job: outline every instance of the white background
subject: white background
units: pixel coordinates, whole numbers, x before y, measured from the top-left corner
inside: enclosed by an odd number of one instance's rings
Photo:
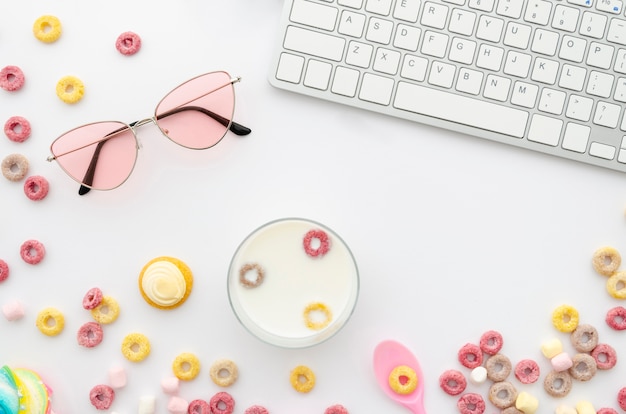
[[[141,395],[156,395],[159,413],[166,413],[167,399],[160,389],[160,379],[170,375],[172,358],[183,351],[196,353],[204,365],[198,379],[181,385],[180,397],[209,399],[219,388],[208,379],[208,368],[216,358],[232,358],[240,368],[240,380],[228,390],[236,400],[236,414],[253,404],[263,404],[273,413],[320,414],[330,404],[341,403],[353,413],[403,413],[408,411],[385,396],[373,378],[372,351],[384,339],[398,339],[416,353],[424,370],[428,413],[455,412],[455,401],[438,388],[438,376],[447,368],[459,368],[456,351],[489,329],[499,330],[505,337],[503,352],[513,360],[535,358],[546,374],[550,365],[540,353],[541,342],[558,336],[571,353],[567,335],[558,333],[550,324],[552,309],[565,302],[578,308],[582,321],[597,326],[601,339],[622,352],[616,369],[600,373],[587,384],[575,383],[574,391],[563,402],[550,398],[538,384],[531,387],[512,382],[540,399],[540,413],[550,413],[561,402],[573,405],[580,400],[617,408],[616,393],[626,382],[626,334],[611,331],[603,321],[606,310],[621,303],[606,294],[604,277],[595,274],[590,264],[594,249],[609,244],[626,254],[625,192],[626,175],[298,96],[272,88],[267,82],[282,4],[281,0],[81,1],[72,0],[7,2],[0,16],[0,66],[19,65],[26,74],[26,86],[15,94],[0,90],[0,120],[19,114],[31,120],[32,138],[20,145],[0,138],[0,157],[17,151],[30,159],[32,174],[45,175],[52,185],[47,199],[37,203],[25,198],[21,184],[0,179],[0,257],[11,265],[11,277],[0,285],[0,305],[17,298],[25,304],[26,316],[16,323],[0,318],[0,363],[37,370],[54,390],[53,408],[57,414],[96,412],[87,399],[91,386],[107,382],[107,370],[120,364],[126,368],[129,384],[118,392],[113,409],[120,414],[134,413]],[[231,312],[226,295],[226,273],[237,245],[258,226],[280,217],[304,217],[324,223],[338,233],[352,249],[360,270],[361,292],[353,318],[337,336],[316,348],[287,350],[264,344],[247,333]],[[244,78],[236,87],[236,120],[254,130],[244,139],[230,134],[215,148],[202,152],[187,151],[164,139],[153,125],[138,131],[143,146],[133,176],[120,189],[77,196],[77,186],[55,164],[45,162],[51,141],[64,131],[87,122],[117,119],[128,122],[151,116],[155,104],[171,88],[196,75],[221,68]],[[195,287],[186,305],[166,313],[144,303],[135,284],[143,264],[159,255],[175,256],[186,262],[195,274]],[[96,285],[119,301],[122,313],[116,323],[106,326],[104,342],[92,350],[77,346],[75,332],[91,315],[80,306],[85,292]],[[126,361],[119,352],[122,338],[132,331],[145,333],[153,343],[150,357],[137,365]],[[45,337],[34,327],[37,312],[47,306],[55,306],[66,314],[66,330],[56,338]],[[32,36],[32,23],[42,14],[54,14],[62,21],[64,33],[58,42],[44,45]],[[54,95],[57,80],[66,75],[77,75],[87,85],[84,99],[74,106],[63,103]],[[294,392],[289,383],[289,371],[298,364],[309,365],[317,375],[317,387],[307,395]],[[138,55],[125,58],[114,49],[116,36],[129,29],[141,35],[144,46]],[[20,244],[31,237],[44,243],[48,252],[43,262],[35,266],[25,264],[19,257]],[[486,394],[486,385],[473,390]]]

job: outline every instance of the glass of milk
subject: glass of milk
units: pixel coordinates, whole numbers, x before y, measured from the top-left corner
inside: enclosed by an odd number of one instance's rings
[[[317,344],[331,337],[341,329],[350,317],[356,304],[359,291],[359,275],[354,257],[345,242],[333,231],[320,223],[300,218],[287,218],[273,221],[261,226],[244,239],[233,256],[228,272],[228,295],[234,313],[246,329],[260,339],[268,343],[287,348],[302,348]]]

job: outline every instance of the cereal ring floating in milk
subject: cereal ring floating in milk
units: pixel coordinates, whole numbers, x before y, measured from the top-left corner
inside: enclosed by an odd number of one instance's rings
[[[330,249],[331,243],[327,233],[319,229],[314,229],[316,230],[311,230],[306,233],[303,240],[303,246],[306,253],[308,255],[311,257],[320,257],[325,255]],[[313,245],[317,242],[319,245],[317,246]]]
[[[25,82],[25,78],[24,74],[18,66],[10,65],[5,67],[0,70],[0,88],[10,92],[16,91],[22,88]]]
[[[139,286],[140,292],[145,301],[152,306],[161,309],[172,309],[181,305],[186,301],[190,294],[193,286],[193,275],[189,267],[182,260],[167,256],[160,256],[149,261],[142,269],[139,276]]]
[[[57,82],[56,89],[56,93],[59,98],[64,102],[70,104],[76,103],[82,99],[84,95],[84,83],[78,78],[74,76],[69,75],[63,77]]]
[[[609,246],[605,246],[598,249],[594,252],[592,259],[592,264],[595,271],[600,275],[609,276],[619,269],[621,262],[621,256],[619,252],[614,248]]]
[[[573,307],[569,305],[559,305],[553,312],[552,316],[552,320],[553,324],[558,331],[566,333],[570,333],[574,331],[578,325],[579,321],[579,314],[577,310]]]
[[[332,320],[332,313],[330,309],[324,304],[320,302],[315,302],[306,306],[303,313],[305,321],[306,326],[311,329],[316,330],[320,330],[324,328],[329,325]],[[322,314],[322,320],[315,320],[313,316],[318,314]]]
[[[33,26],[33,33],[36,38],[41,41],[45,43],[50,43],[54,42],[60,38],[62,31],[62,26],[60,21],[57,17],[50,15],[44,15],[35,20]]]
[[[401,365],[394,368],[389,375],[388,382],[392,390],[398,394],[404,395],[412,393],[416,389],[419,380],[415,372],[412,368],[405,365]]]
[[[45,335],[50,336],[54,336],[58,335],[63,331],[65,324],[65,319],[63,314],[57,309],[53,307],[48,307],[39,312],[36,321],[36,325],[39,330]]]
[[[297,391],[303,393],[307,393],[311,391],[315,386],[316,378],[314,372],[308,367],[303,365],[299,365],[292,370],[290,374],[290,381],[293,388]]]
[[[4,126],[4,132],[8,139],[14,142],[21,143],[28,139],[31,134],[31,127],[30,123],[26,118],[19,116],[13,116],[7,120]]]
[[[239,280],[242,285],[246,287],[251,288],[259,286],[263,281],[265,276],[265,272],[263,268],[257,263],[248,263],[240,268],[239,273]],[[249,277],[250,274],[254,274],[254,278]]]

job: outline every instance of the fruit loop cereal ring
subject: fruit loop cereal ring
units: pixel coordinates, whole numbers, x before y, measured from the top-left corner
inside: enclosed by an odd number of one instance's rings
[[[487,369],[487,377],[491,380],[495,382],[504,381],[510,374],[512,370],[512,365],[508,357],[502,354],[497,354],[488,358],[485,364],[485,368]]]
[[[237,380],[238,376],[238,369],[236,364],[232,361],[228,359],[221,359],[214,362],[210,368],[210,377],[215,384],[223,387],[227,387],[233,384]]]
[[[264,407],[259,405],[255,405],[250,407],[245,410],[244,414],[269,414],[269,411]]]
[[[80,327],[77,333],[77,340],[78,344],[85,347],[90,348],[94,347],[101,343],[103,339],[103,331],[101,325],[96,322],[87,322]]]
[[[607,290],[611,296],[617,299],[626,299],[626,271],[619,271],[610,276],[607,281],[606,286]]]
[[[55,336],[61,333],[64,330],[65,320],[63,315],[58,309],[51,307],[42,310],[39,313],[36,320],[36,325],[39,330],[44,334],[48,336]]]
[[[456,370],[445,370],[439,378],[439,384],[441,389],[446,393],[453,396],[461,394],[466,388],[467,382],[464,375],[460,371]]]
[[[25,77],[22,71],[19,67],[15,66],[7,66],[0,70],[0,88],[11,92],[16,91],[22,88],[25,82]]]
[[[559,398],[564,397],[568,395],[572,388],[572,378],[568,371],[556,372],[558,371],[552,371],[544,378],[544,388],[547,393],[551,396]]]
[[[579,353],[572,358],[573,364],[569,371],[569,372],[573,379],[580,381],[587,381],[593,378],[597,371],[597,366],[595,360],[591,355],[584,353]]]
[[[142,42],[140,36],[133,32],[128,31],[119,35],[116,41],[115,45],[117,50],[122,54],[127,56],[132,55],[136,53],[140,50]]]
[[[27,178],[24,184],[24,192],[27,197],[31,200],[35,201],[39,201],[43,199],[47,196],[49,189],[49,183],[45,177],[35,175],[37,176],[31,176]]]
[[[56,17],[51,15],[43,15],[36,20],[33,25],[33,33],[36,38],[41,41],[45,43],[51,43],[56,41],[60,37],[62,32],[62,28],[60,20]]]
[[[115,392],[113,388],[107,385],[101,384],[93,387],[90,391],[89,396],[91,404],[98,410],[108,410],[111,406],[115,398]]]
[[[3,159],[1,166],[2,172],[5,178],[6,178],[10,181],[15,182],[22,180],[26,175],[28,171],[29,167],[29,163],[26,157],[20,154],[10,154]]]
[[[512,406],[502,410],[500,414],[524,414],[524,412],[519,410],[514,406]]]
[[[149,339],[144,335],[140,333],[132,333],[127,335],[123,340],[121,348],[122,353],[126,359],[132,362],[141,362],[150,354],[151,348]]]
[[[83,298],[82,305],[85,310],[91,310],[95,308],[101,304],[103,298],[103,294],[100,288],[95,287],[88,290]]]
[[[572,332],[570,336],[571,342],[575,349],[579,352],[585,353],[586,352],[590,352],[597,346],[598,342],[598,333],[596,329],[591,325],[587,324],[581,324]]]
[[[332,318],[332,313],[330,309],[324,304],[320,302],[316,302],[310,304],[306,306],[303,313],[306,326],[311,329],[316,330],[320,330],[326,327],[331,322]],[[319,313],[324,318],[321,320],[313,320],[314,316],[318,315]]]
[[[308,366],[301,365],[294,368],[291,372],[290,377],[290,381],[293,388],[297,391],[303,393],[308,393],[314,388],[316,380],[315,375],[312,370]]]
[[[398,394],[404,395],[412,393],[416,388],[419,380],[414,370],[408,366],[402,365],[394,368],[389,375],[388,382],[392,390]]]
[[[530,384],[535,383],[539,379],[540,375],[540,369],[538,364],[533,360],[529,359],[525,359],[520,361],[516,364],[514,372],[517,379],[523,384]]]
[[[348,410],[342,405],[338,404],[328,407],[324,412],[324,414],[349,414]],[[265,412],[267,413],[267,409]]]
[[[120,311],[119,305],[115,299],[109,296],[103,296],[100,304],[96,307],[91,310],[91,314],[94,320],[102,324],[109,324],[113,322],[118,318]]]
[[[34,265],[41,262],[45,256],[46,251],[44,245],[40,242],[36,240],[27,240],[21,245],[20,250],[20,256],[26,263]]]
[[[480,341],[480,347],[483,352],[489,355],[494,355],[498,353],[501,349],[503,345],[503,338],[501,334],[496,331],[491,330],[486,332],[481,336]]]
[[[484,399],[479,394],[473,393],[467,393],[462,396],[457,402],[457,406],[461,414],[480,414],[484,413],[486,407]]]
[[[212,414],[211,411],[210,405],[204,400],[200,399],[195,399],[197,400],[192,400],[189,404],[187,411],[188,414]]]
[[[617,398],[618,399],[618,403],[621,408],[626,411],[626,387],[624,387],[619,390]]]
[[[614,272],[618,270],[621,264],[621,256],[617,250],[612,247],[607,246],[597,249],[592,256],[592,263],[593,267],[597,273],[601,275],[608,276],[612,275]]]
[[[184,381],[188,381],[192,380],[198,376],[200,369],[200,361],[194,354],[185,352],[178,355],[174,360],[172,365],[172,369],[175,376],[179,379]]]
[[[3,260],[0,259],[0,282],[2,282],[6,280],[9,276],[9,267],[7,263]]]
[[[492,384],[489,390],[489,399],[493,405],[500,409],[504,409],[514,405],[517,397],[518,393],[515,387],[510,382],[506,381],[499,382]]]
[[[14,142],[21,143],[28,139],[31,134],[31,127],[30,123],[26,118],[19,116],[13,116],[7,120],[4,126],[4,131],[8,139]]]
[[[69,104],[73,104],[81,100],[84,95],[84,85],[82,81],[78,78],[74,76],[65,76],[58,81],[56,87],[56,92],[58,97],[64,102]]]
[[[619,413],[615,410],[611,408],[601,408],[595,413],[598,414],[617,414]]]
[[[241,284],[246,287],[250,288],[259,286],[264,280],[265,272],[263,268],[257,263],[251,264],[246,264],[242,266],[239,272],[239,279]],[[253,272],[255,276],[253,279],[248,276]]]
[[[561,305],[556,308],[553,312],[552,316],[552,320],[553,324],[558,331],[566,333],[570,333],[574,331],[578,325],[579,321],[579,314],[577,310],[573,307],[569,305]]]
[[[311,257],[320,257],[325,255],[329,251],[330,247],[330,240],[327,234],[323,231],[318,229],[319,230],[311,230],[304,235],[303,243],[304,249],[307,255]],[[319,246],[313,247],[314,241],[319,242]]]
[[[626,330],[626,308],[619,306],[613,308],[608,311],[605,320],[609,327],[615,330]]]
[[[591,355],[594,359],[596,363],[597,368],[601,370],[607,370],[612,368],[616,365],[617,361],[617,356],[616,352],[614,348],[607,344],[598,344],[591,353]]]
[[[210,399],[209,403],[212,414],[232,414],[234,410],[235,401],[231,395],[226,392],[219,392]]]
[[[461,364],[467,368],[472,369],[482,365],[483,359],[482,351],[478,345],[467,343],[459,350],[458,355],[458,359]]]

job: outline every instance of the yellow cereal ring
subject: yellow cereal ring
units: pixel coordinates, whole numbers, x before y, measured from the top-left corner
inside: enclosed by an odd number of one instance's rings
[[[290,380],[291,384],[296,391],[303,393],[308,393],[314,388],[316,379],[314,374],[312,370],[308,367],[303,365],[299,365],[292,370],[290,376]]]
[[[592,264],[595,271],[601,275],[607,276],[611,275],[618,270],[621,264],[621,256],[617,250],[612,247],[607,246],[597,249],[594,253],[592,259]]]
[[[68,75],[62,78],[57,82],[56,89],[56,93],[59,98],[64,102],[69,104],[73,104],[81,100],[84,95],[84,85],[82,81],[77,77]]]
[[[150,343],[147,337],[140,333],[131,333],[126,336],[123,341],[121,349],[123,354],[125,358],[132,362],[138,362],[142,361],[150,354],[151,348]]]
[[[326,327],[331,322],[332,318],[332,313],[328,307],[324,304],[319,302],[315,302],[310,304],[306,306],[304,312],[303,311],[305,322],[307,327],[314,330],[320,330]],[[324,314],[324,319],[320,321],[314,321],[312,318],[312,312]]]
[[[626,299],[626,271],[621,271],[615,273],[608,278],[606,286],[607,290],[611,296],[617,299]]]
[[[573,307],[569,305],[561,305],[554,310],[552,316],[552,321],[555,328],[561,332],[570,333],[574,331],[578,325],[579,321],[579,314],[577,310]]]
[[[192,380],[199,374],[200,368],[200,361],[194,354],[185,352],[178,355],[173,362],[172,367],[173,372],[176,377],[181,380],[187,381]]]
[[[60,20],[56,17],[51,15],[43,15],[36,20],[33,25],[33,33],[37,39],[43,42],[47,43],[51,43],[56,41],[60,37],[62,32],[62,28]]]
[[[212,380],[215,384],[223,387],[227,387],[233,384],[237,380],[238,376],[238,369],[236,364],[232,360],[226,359],[221,359],[214,362],[210,368],[210,376]]]
[[[388,379],[389,384],[393,391],[400,394],[404,395],[412,393],[416,388],[418,383],[418,379],[415,371],[411,368],[405,365],[401,365],[394,368],[391,372]]]
[[[48,307],[39,312],[36,321],[36,325],[39,330],[44,334],[48,336],[55,336],[61,333],[64,328],[65,322],[63,314],[57,309],[52,307]]]
[[[105,295],[102,299],[101,303],[96,307],[90,311],[92,316],[95,321],[104,324],[109,324],[113,322],[118,318],[120,310],[119,306],[117,302],[114,298]]]

